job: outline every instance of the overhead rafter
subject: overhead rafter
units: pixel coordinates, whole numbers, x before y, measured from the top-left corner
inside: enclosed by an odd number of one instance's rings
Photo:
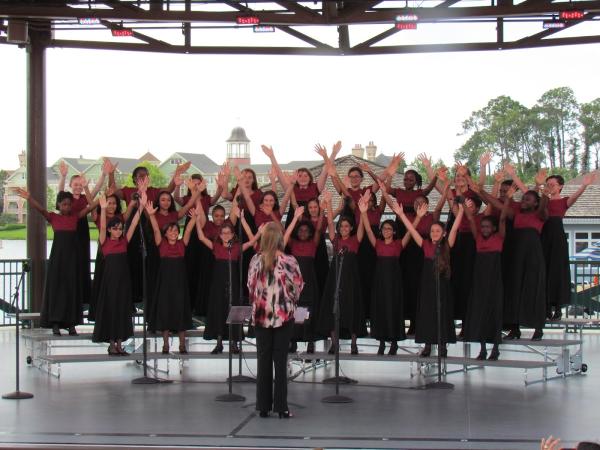
[[[563,11],[575,8],[585,11],[583,19],[567,22],[567,28],[586,22],[600,23],[600,0],[585,0],[568,2],[548,0],[526,0],[516,5],[510,0],[491,0],[488,6],[473,6],[460,0],[445,0],[438,4],[432,0],[422,0],[413,7],[407,0],[406,7],[399,7],[400,2],[385,0],[322,0],[318,2],[279,0],[265,1],[213,0],[209,2],[197,0],[104,0],[87,4],[95,6],[102,4],[103,8],[85,7],[85,2],[73,0],[38,2],[34,7],[30,0],[8,0],[0,3],[0,19],[17,19],[32,22],[39,19],[52,21],[54,27],[61,30],[61,39],[51,39],[49,46],[62,47],[176,53],[233,54],[270,54],[347,55],[461,51],[472,51],[542,47],[590,43],[596,43],[600,37],[600,27],[595,36],[553,37],[562,30],[558,29],[541,30],[541,23]],[[450,44],[442,38],[435,44],[382,45],[382,41],[401,31],[393,27],[396,16],[408,12],[416,14],[420,22],[454,24],[467,28],[473,23],[486,22],[495,23],[495,39],[490,36],[480,42]],[[269,46],[273,41],[263,38],[264,46],[248,45],[232,46],[205,39],[211,45],[192,45],[192,36],[196,29],[225,28],[234,33],[241,27],[235,23],[240,14],[250,14],[257,17],[262,25],[272,25],[278,30],[298,40],[297,45]],[[109,29],[129,28],[139,43],[107,38],[104,42],[83,40],[81,32],[69,40],[68,30],[77,28],[77,18],[97,17],[103,26]],[[507,22],[524,21],[540,23],[540,30],[515,41],[505,41],[504,31]],[[386,24],[390,27],[352,46],[353,31],[360,27]],[[161,40],[162,35],[153,33],[152,28],[183,29],[182,45]],[[335,27],[338,37],[337,45],[327,44],[322,37],[319,27]],[[418,30],[409,32],[418,36]],[[3,38],[0,43],[6,43],[7,39]]]

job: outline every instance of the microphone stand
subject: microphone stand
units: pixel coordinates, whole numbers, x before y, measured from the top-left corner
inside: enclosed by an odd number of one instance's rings
[[[16,352],[16,362],[15,366],[16,370],[16,391],[2,395],[2,399],[11,399],[15,400],[24,399],[29,399],[34,397],[34,395],[24,391],[20,391],[20,369],[19,365],[20,353],[20,341],[19,334],[20,318],[19,295],[19,291],[24,279],[26,272],[29,272],[28,262],[24,261],[22,265],[22,269],[20,277],[13,296],[13,300],[10,305],[15,307],[15,328],[16,332],[15,334],[16,342],[15,346]]]
[[[243,324],[239,324],[240,334],[238,344],[239,353],[238,354],[238,374],[232,377],[231,372],[230,377],[233,382],[256,382],[255,378],[248,376],[242,374],[243,344]],[[243,264],[244,258],[242,234],[243,230],[242,226],[241,217],[238,220],[239,253],[239,304],[244,305],[243,284]]]
[[[429,383],[424,386],[425,389],[453,389],[454,385],[450,383],[444,382],[441,380],[442,364],[442,359],[441,354],[442,348],[441,325],[441,307],[440,284],[439,258],[440,256],[440,247],[439,241],[435,248],[434,261],[434,274],[436,298],[437,322],[437,362],[438,366],[437,381]]]
[[[132,380],[132,384],[151,384],[166,383],[173,382],[170,380],[165,380],[154,377],[149,377],[147,373],[147,310],[148,308],[146,275],[147,246],[146,246],[143,227],[139,201],[139,195],[136,197],[134,193],[134,200],[138,200],[138,205],[136,211],[136,215],[139,211],[140,219],[138,222],[138,230],[140,237],[140,248],[142,259],[142,291],[143,313],[143,376]]]
[[[341,274],[345,252],[345,248],[342,248],[338,253],[335,260],[336,264],[336,282],[334,296],[333,314],[334,318],[334,341],[333,345],[335,345],[335,376],[322,381],[325,383],[335,383],[335,395],[333,395],[322,398],[322,402],[329,403],[347,403],[354,402],[352,398],[345,396],[339,394],[339,386],[340,382],[347,383],[355,383],[356,381],[349,378],[339,375],[339,352],[340,348],[339,344],[340,318],[340,310],[339,299]]]
[[[233,380],[232,373],[232,366],[233,362],[232,357],[232,343],[233,345],[232,328],[234,325],[231,320],[228,326],[229,341],[228,356],[228,364],[229,376],[227,380],[228,382],[228,393],[217,396],[214,400],[218,401],[227,402],[244,401],[245,397],[241,395],[232,393],[232,384]],[[232,290],[232,264],[231,255],[232,241],[230,240],[227,245],[228,253],[228,287],[229,309],[229,315],[231,312],[233,295]]]

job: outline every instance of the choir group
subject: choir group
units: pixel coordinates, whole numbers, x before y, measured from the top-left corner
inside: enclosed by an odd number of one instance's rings
[[[149,331],[163,333],[163,353],[169,353],[169,334],[179,335],[179,353],[186,353],[185,332],[193,328],[192,315],[204,317],[204,339],[217,341],[212,353],[222,353],[229,305],[244,302],[249,262],[258,249],[264,223],[275,222],[285,229],[285,251],[297,259],[305,285],[298,303],[310,311],[309,320],[295,326],[289,351],[297,351],[297,342],[306,342],[308,354],[315,351],[315,342],[334,335],[333,303],[336,290],[336,264],[341,263],[339,286],[339,338],[351,340],[351,354],[358,354],[357,338],[369,336],[379,341],[378,354],[398,352],[398,342],[414,335],[415,342],[425,344],[420,354],[427,357],[438,340],[437,294],[441,302],[441,356],[447,355],[446,344],[461,339],[482,344],[479,359],[488,358],[486,344],[494,345],[488,359],[497,359],[503,329],[509,332],[505,339],[519,339],[521,326],[535,329],[532,339],[541,339],[546,319],[560,319],[561,307],[570,301],[570,278],[567,244],[561,219],[594,178],[587,174],[580,189],[569,197],[562,197],[563,177],[540,171],[535,178],[536,186],[528,189],[508,163],[494,176],[495,182],[489,194],[483,186],[490,154],[482,156],[479,180],[473,180],[467,167],[457,164],[452,180],[446,167],[434,171],[426,155],[419,155],[430,180],[424,188],[421,175],[415,169],[404,172],[403,186],[391,186],[403,155],[394,156],[387,168],[377,175],[365,164],[351,168],[343,181],[335,168],[335,159],[342,146],[338,141],[330,154],[318,144],[316,151],[325,161],[317,180],[307,168],[284,174],[271,147],[261,147],[272,163],[271,190],[260,191],[253,170],[224,165],[217,178],[217,192],[211,197],[201,174],[193,174],[186,182],[188,195],[179,197],[183,176],[190,164],[178,165],[168,187],[153,187],[146,167],[137,167],[132,174],[134,187],[117,187],[114,165],[107,159],[93,192],[82,175],[72,176],[66,192],[67,166],[61,166],[61,181],[55,212],[49,212],[21,188],[17,192],[47,219],[55,234],[48,264],[40,326],[77,334],[75,326],[83,322],[83,304],[89,304],[88,320],[94,323],[93,342],[109,342],[109,355],[127,354],[121,344],[133,335],[132,316],[136,305],[146,300]],[[100,231],[93,283],[89,277],[90,245],[88,213]],[[335,209],[331,193],[324,189],[328,177],[341,197]],[[430,211],[428,196],[434,188],[442,195],[434,210]],[[223,206],[216,204],[220,197],[231,202],[229,216]],[[381,221],[387,205],[397,219]],[[440,222],[441,211],[447,203],[449,210],[447,223]],[[326,238],[333,244],[333,259],[328,256]],[[363,186],[365,172],[374,180],[370,186]],[[139,240],[144,239],[147,257],[143,259]],[[232,191],[228,188],[231,175],[237,181]],[[276,183],[285,191],[280,203]],[[234,341],[241,339],[241,330],[234,330]],[[461,321],[461,331],[457,337],[455,321]],[[108,177],[106,190],[97,198]],[[183,234],[178,222],[185,219]]]

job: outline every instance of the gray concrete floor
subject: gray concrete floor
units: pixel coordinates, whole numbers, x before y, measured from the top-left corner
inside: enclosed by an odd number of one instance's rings
[[[411,378],[408,363],[342,361],[342,373],[360,381],[355,385],[342,386],[340,391],[353,399],[354,403],[333,405],[321,402],[322,398],[334,392],[334,386],[321,383],[323,379],[333,374],[333,366],[306,373],[289,384],[289,400],[296,417],[290,420],[262,419],[254,413],[255,388],[253,384],[239,383],[232,388],[247,398],[243,403],[223,403],[215,401],[215,396],[226,392],[227,361],[187,361],[182,375],[175,361],[170,362],[170,374],[159,374],[174,381],[170,384],[143,386],[130,383],[142,373],[137,363],[118,361],[104,363],[64,364],[59,379],[26,365],[23,351],[21,361],[21,389],[35,394],[32,400],[0,400],[0,447],[13,443],[51,445],[86,445],[176,447],[190,446],[233,447],[482,449],[538,449],[540,438],[551,434],[562,438],[565,447],[574,447],[578,440],[599,440],[600,434],[598,406],[600,402],[600,334],[588,331],[585,335],[584,360],[590,367],[586,375],[525,386],[522,371],[517,369],[488,368],[447,375],[447,380],[456,385],[452,391],[428,391],[413,389],[426,382],[421,375]],[[13,392],[15,383],[14,330],[1,329],[0,334],[0,393]],[[503,359],[530,359],[530,355],[501,350]],[[197,339],[193,350],[210,349],[213,345]],[[255,361],[249,361],[243,366],[246,374],[255,372]],[[84,349],[66,348],[62,352],[80,353],[94,351],[88,347]],[[462,354],[460,344],[452,347],[449,354]],[[558,331],[545,333],[549,337],[563,337]],[[529,373],[530,378],[541,375],[541,369]],[[361,351],[375,351],[374,347],[363,345]],[[105,352],[105,347],[98,347],[97,352]]]

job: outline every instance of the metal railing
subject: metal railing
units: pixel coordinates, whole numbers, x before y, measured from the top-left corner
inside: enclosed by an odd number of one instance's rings
[[[14,314],[15,310],[12,304],[14,293],[23,269],[23,263],[29,261],[26,259],[14,259],[10,260],[0,260],[0,326],[5,326],[14,325],[14,318],[10,317],[10,314]],[[19,294],[19,309],[24,312],[29,312],[30,301],[29,288],[29,273],[27,272],[23,281]]]

